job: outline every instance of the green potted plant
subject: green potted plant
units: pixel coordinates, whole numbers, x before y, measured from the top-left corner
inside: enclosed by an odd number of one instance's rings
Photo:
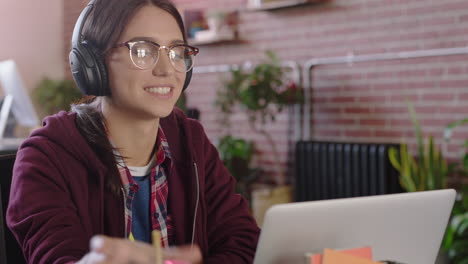
[[[451,262],[455,264],[468,264],[468,185],[465,183],[468,176],[468,152],[465,151],[461,159],[461,162],[455,163],[455,173],[459,178],[460,186],[458,188],[458,194],[452,212],[452,217],[447,229],[443,245],[444,249],[448,252],[448,256]],[[446,140],[450,140],[453,130],[457,127],[464,125],[468,123],[468,119],[457,121],[451,123],[446,127],[444,135]],[[468,140],[465,140],[463,146],[466,150],[468,146]]]
[[[224,82],[224,88],[218,92],[216,104],[224,115],[223,121],[225,127],[230,128],[229,116],[233,113],[235,106],[240,106],[240,109],[248,116],[248,124],[252,131],[261,135],[265,138],[271,148],[272,155],[275,160],[273,165],[278,177],[274,178],[269,175],[259,175],[255,178],[257,183],[250,194],[252,210],[253,214],[260,226],[263,221],[263,217],[267,209],[274,204],[289,202],[292,200],[292,187],[283,184],[285,177],[280,165],[279,156],[277,149],[275,140],[265,127],[268,122],[274,122],[277,114],[281,112],[286,106],[302,103],[302,90],[294,83],[284,83],[285,68],[281,66],[280,61],[272,51],[266,51],[267,59],[251,69],[237,68],[230,71],[231,78]]]
[[[218,92],[217,97],[216,104],[225,116],[223,119],[225,125],[229,127],[229,115],[233,113],[233,110],[236,105],[240,105],[242,110],[247,114],[250,128],[265,137],[272,149],[273,156],[276,160],[276,164],[278,173],[282,174],[279,167],[278,153],[275,142],[271,135],[263,126],[269,121],[274,121],[277,114],[283,110],[286,106],[296,104],[302,102],[302,90],[297,87],[295,83],[284,84],[284,70],[280,63],[280,61],[272,51],[266,51],[267,60],[257,65],[251,70],[246,70],[241,67],[230,70],[231,76],[230,80],[224,82],[224,88]]]
[[[236,191],[248,199],[249,197],[249,188],[256,178],[257,173],[256,169],[251,168],[251,163],[254,152],[254,144],[243,139],[234,137],[230,135],[227,135],[221,138],[217,146],[221,159],[233,177],[237,180]]]
[[[433,137],[429,135],[426,140],[426,144],[424,144],[423,134],[422,136],[421,128],[412,104],[408,101],[408,108],[415,132],[417,140],[417,148],[418,158],[416,161],[405,143],[402,143],[399,150],[393,147],[389,149],[389,158],[391,163],[400,173],[400,184],[406,191],[410,192],[430,190],[441,189],[447,188],[447,176],[450,170],[446,160],[441,152],[434,143]]]
[[[402,143],[399,151],[395,148],[389,149],[389,157],[392,164],[400,173],[400,183],[405,190],[410,192],[440,189],[448,188],[447,176],[454,173],[464,176],[468,175],[468,153],[465,153],[461,163],[449,164],[443,156],[441,152],[435,145],[432,136],[428,136],[425,144],[417,117],[412,104],[408,101],[408,107],[410,115],[415,131],[417,139],[418,159],[415,160],[408,149],[406,144]],[[450,263],[459,264],[468,264],[468,189],[465,185],[458,189],[458,196],[453,208],[450,222],[446,230],[442,245],[442,249],[441,254],[445,251]],[[445,133],[446,141],[450,138],[451,133],[454,128],[463,124],[468,123],[468,119],[449,124],[446,129]],[[464,145],[468,147],[468,140]]]
[[[452,216],[446,231],[445,237],[443,242],[443,246],[444,250],[448,253],[448,257],[453,264],[468,264],[468,191],[466,185],[459,193],[452,212]]]
[[[62,110],[68,111],[70,108],[70,104],[80,99],[82,95],[76,85],[74,81],[70,80],[52,80],[45,77],[37,86],[33,93],[33,97],[38,106],[40,107],[44,115],[49,115],[54,114]]]

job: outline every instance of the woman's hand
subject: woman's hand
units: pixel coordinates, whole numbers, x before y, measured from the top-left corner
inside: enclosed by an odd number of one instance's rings
[[[156,257],[155,254],[155,249],[149,244],[137,241],[133,242],[125,239],[107,237],[100,235],[92,237],[90,244],[90,252],[81,259],[77,264],[155,264]],[[197,245],[192,246],[188,245],[187,246],[173,247],[167,249],[163,249],[163,259],[165,264],[202,264],[202,256],[201,251]]]

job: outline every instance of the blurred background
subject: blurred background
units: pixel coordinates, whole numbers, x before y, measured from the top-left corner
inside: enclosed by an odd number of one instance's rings
[[[173,0],[184,17],[190,44],[200,48],[191,84],[179,104],[190,116],[199,119],[213,143],[218,147],[222,159],[239,182],[238,191],[249,199],[257,219],[261,222],[263,211],[272,204],[281,202],[324,199],[456,187],[462,196],[468,168],[466,153],[468,101],[468,0],[326,0],[322,1],[290,0]],[[68,63],[71,35],[75,21],[87,2],[79,0],[19,1],[0,0],[0,61],[13,58],[40,117],[58,111],[54,106],[44,110],[45,103],[53,100],[66,105],[77,96],[67,81],[71,79]],[[59,101],[43,95],[51,91],[65,91]],[[459,214],[465,215],[468,202],[460,201]],[[459,235],[468,238],[468,227]]]

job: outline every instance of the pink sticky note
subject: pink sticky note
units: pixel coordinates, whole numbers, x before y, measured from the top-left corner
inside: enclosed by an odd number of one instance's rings
[[[372,259],[372,252],[371,247],[362,247],[360,248],[356,248],[344,250],[340,250],[339,252],[345,253],[351,255],[368,259]],[[312,255],[310,261],[311,259],[310,264],[322,264],[322,260],[323,256],[322,254],[314,254],[316,255]]]
[[[344,264],[342,263],[351,264],[384,264],[380,262],[376,262],[371,259],[366,258],[358,256],[356,256],[342,252],[335,251],[331,249],[325,249],[323,257],[323,263],[321,264]]]

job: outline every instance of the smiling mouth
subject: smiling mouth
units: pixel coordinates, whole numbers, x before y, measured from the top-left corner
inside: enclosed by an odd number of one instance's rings
[[[154,94],[165,95],[169,94],[171,90],[171,87],[150,87],[143,89],[146,91]]]

